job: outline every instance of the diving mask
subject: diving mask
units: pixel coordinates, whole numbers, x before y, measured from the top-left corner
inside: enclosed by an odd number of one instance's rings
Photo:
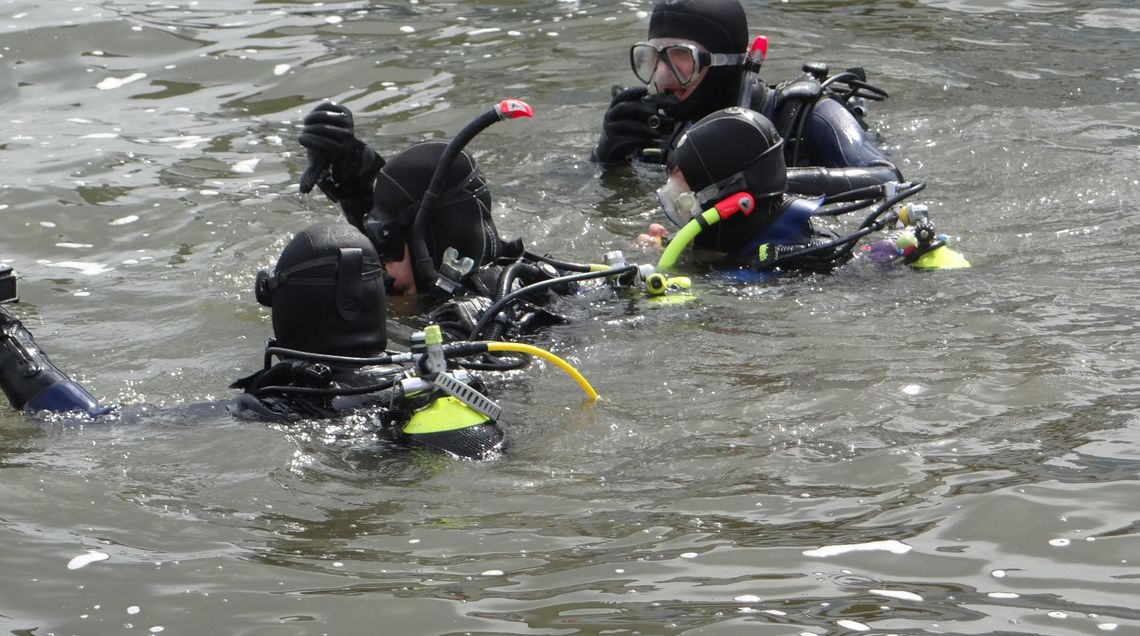
[[[706,52],[691,44],[677,43],[659,46],[649,42],[639,42],[630,48],[630,61],[632,70],[637,78],[648,85],[653,82],[658,65],[663,63],[681,88],[685,87],[694,81],[701,71],[707,68],[719,66],[742,66],[746,56],[739,54],[714,54]]]
[[[679,173],[674,172],[669,177],[666,183],[657,190],[658,202],[666,217],[677,227],[682,227],[702,211],[697,197],[689,188]]]

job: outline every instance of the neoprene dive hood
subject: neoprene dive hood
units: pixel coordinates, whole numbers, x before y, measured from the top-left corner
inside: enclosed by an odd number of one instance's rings
[[[274,335],[278,346],[318,354],[364,357],[382,354],[386,347],[386,302],[382,264],[371,242],[353,226],[342,223],[324,223],[311,226],[297,233],[282,252],[272,273],[263,269],[258,275],[255,289],[258,302],[271,308]]]
[[[747,19],[743,8],[738,0],[662,0],[656,4],[650,17],[648,38],[680,38],[695,41],[712,53],[733,54],[746,54],[749,48]],[[733,105],[737,100],[742,71],[738,66],[712,67],[692,94],[681,103],[678,111],[682,120],[695,120],[718,109]]]
[[[387,262],[402,259],[404,244],[408,247],[417,290],[421,292],[442,292],[450,294],[477,266],[497,260],[508,248],[495,230],[491,215],[491,198],[485,182],[474,161],[463,149],[477,135],[495,122],[533,116],[532,108],[520,99],[504,99],[472,120],[450,142],[425,142],[416,145],[389,161],[381,171],[374,189],[374,205],[364,223],[365,230]],[[521,254],[521,241],[516,250]]]
[[[671,158],[671,166],[679,169],[703,210],[732,195],[742,192],[750,193],[755,201],[755,210],[746,215],[734,215],[696,238],[696,244],[701,247],[731,253],[743,246],[750,238],[770,224],[779,213],[782,196],[787,189],[787,172],[782,150],[783,142],[768,119],[752,110],[734,107],[718,111],[700,120],[682,136]]]
[[[461,257],[470,257],[477,267],[496,258],[499,247],[498,235],[491,216],[492,199],[484,177],[471,156],[462,151],[447,169],[434,217],[425,229],[425,241],[434,263],[440,263],[447,248],[454,247]],[[416,215],[434,174],[447,146],[445,141],[429,141],[416,144],[390,159],[379,173],[374,190],[372,209],[365,220],[365,231],[385,260],[394,261],[403,259],[404,247],[410,244]],[[417,277],[417,287],[427,291],[430,283]]]

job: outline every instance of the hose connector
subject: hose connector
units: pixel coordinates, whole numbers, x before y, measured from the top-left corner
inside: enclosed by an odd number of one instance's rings
[[[604,255],[602,260],[604,265],[610,269],[616,270],[628,267],[624,254],[621,250],[615,250]],[[635,284],[637,276],[630,272],[621,275],[616,275],[607,277],[607,281],[612,285],[617,286],[625,286]]]
[[[691,285],[691,279],[685,276],[673,277],[668,277],[661,273],[654,273],[645,278],[645,286],[647,295],[651,297],[660,297],[665,295],[671,291],[684,291],[690,289]]]
[[[898,213],[898,221],[904,225],[911,226],[917,225],[920,220],[928,219],[928,206],[921,204],[909,204],[901,207]]]
[[[430,376],[447,371],[447,364],[443,349],[443,338],[442,331],[439,325],[433,324],[425,327],[423,331],[413,333],[411,340],[413,352],[420,354],[417,365],[424,376]]]

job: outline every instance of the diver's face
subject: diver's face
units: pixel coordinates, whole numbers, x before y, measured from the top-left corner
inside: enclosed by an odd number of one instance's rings
[[[409,295],[413,295],[417,293],[414,272],[408,247],[405,243],[403,258],[399,261],[384,261],[384,267],[386,272],[393,280],[392,287],[392,291],[399,294]]]
[[[696,59],[684,54],[669,55],[669,63],[660,55],[653,76],[653,85],[658,93],[675,95],[682,102],[695,92],[708,71],[708,67],[700,68]],[[693,40],[681,38],[660,37],[648,40],[649,43],[659,48],[674,46],[692,47],[702,53],[708,53],[706,48]],[[683,87],[677,77],[678,74],[685,78],[691,78]],[[670,63],[674,68],[669,68]]]

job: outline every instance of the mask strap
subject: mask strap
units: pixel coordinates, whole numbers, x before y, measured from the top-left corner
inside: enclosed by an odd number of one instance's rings
[[[281,271],[276,271],[272,273],[267,284],[268,290],[271,291],[277,287],[285,284],[293,274],[325,265],[335,264],[339,261],[339,256],[327,256],[320,258],[307,260]],[[306,284],[298,281],[297,284]]]
[[[364,221],[364,231],[377,249],[381,258],[386,261],[398,261],[402,259],[404,250],[404,245],[408,240],[416,204],[410,204],[387,220],[382,221],[369,214]]]
[[[781,138],[762,153],[742,167],[741,171],[708,186],[695,193],[701,209],[706,209],[718,201],[725,192],[732,193],[742,191],[748,191],[745,172],[755,164],[772,152],[782,151],[783,139]],[[754,198],[758,200],[782,194],[784,191],[775,191],[767,193],[753,193]]]
[[[458,184],[444,191],[440,196],[440,200],[442,204],[457,202],[466,200],[470,198],[475,198],[488,188],[480,170],[476,168],[462,181]],[[467,190],[468,186],[478,180],[484,181],[479,186],[471,190]]]
[[[259,303],[272,307],[272,296],[275,289],[287,284],[299,286],[325,286],[336,285],[338,311],[347,321],[359,316],[364,281],[384,276],[384,271],[374,258],[365,258],[362,248],[341,248],[339,254],[304,261],[283,271],[271,273],[262,269],[257,276],[255,291]],[[326,265],[337,265],[337,275],[335,280],[325,277],[293,277],[294,274]],[[369,269],[365,273],[366,265]]]
[[[359,248],[340,248],[337,284],[337,310],[343,320],[350,321],[360,317],[363,294],[363,250]]]

